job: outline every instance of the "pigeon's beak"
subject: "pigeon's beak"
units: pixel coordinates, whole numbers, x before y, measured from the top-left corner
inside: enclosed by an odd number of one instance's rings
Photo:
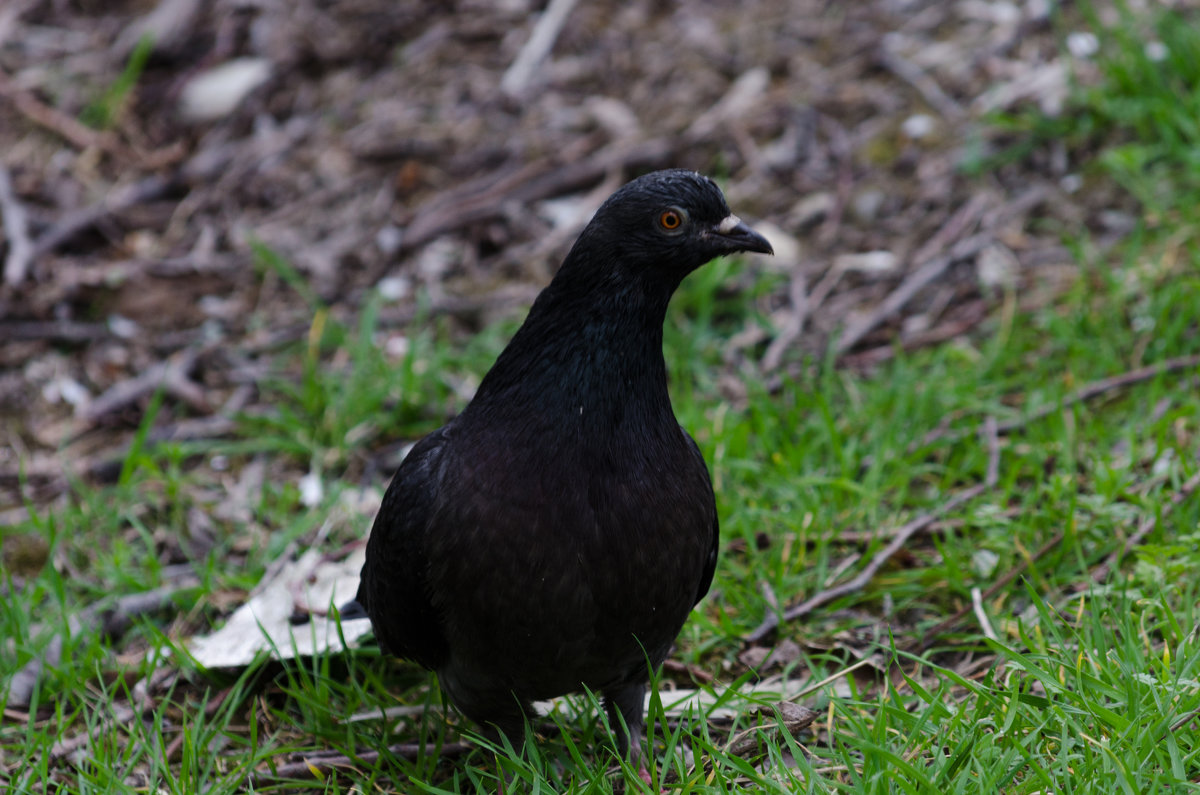
[[[728,252],[745,251],[762,253],[774,255],[773,248],[766,238],[752,229],[742,221],[736,215],[730,214],[711,230],[711,235],[725,247]]]

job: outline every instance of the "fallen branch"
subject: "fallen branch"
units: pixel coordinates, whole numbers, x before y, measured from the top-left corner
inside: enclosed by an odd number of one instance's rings
[[[1060,402],[1045,405],[1021,417],[998,423],[998,433],[1004,435],[1020,429],[1059,410],[1094,399],[1115,390],[1149,380],[1159,375],[1200,366],[1200,354],[1170,359],[1086,384],[1072,392]],[[922,438],[914,450],[947,438],[953,441],[966,434],[962,431],[943,427],[934,430]]]
[[[778,334],[769,344],[762,358],[760,366],[763,372],[773,372],[779,367],[786,352],[801,335],[808,316],[809,302],[806,293],[806,280],[802,271],[796,270],[792,276],[788,296],[791,310]]]
[[[1022,418],[1001,423],[999,429],[1002,434],[1018,429],[1030,422],[1047,416],[1060,408],[1065,408],[1094,398],[1123,387],[1149,380],[1158,375],[1194,367],[1200,367],[1200,354],[1175,358],[1090,383],[1073,392],[1058,405],[1047,405]]]
[[[975,300],[964,305],[955,312],[954,317],[932,328],[910,333],[901,332],[898,345],[891,343],[844,356],[841,362],[848,367],[862,369],[872,367],[895,357],[897,350],[911,351],[948,341],[959,337],[980,325],[987,317],[988,303],[983,300]]]
[[[123,160],[134,160],[139,168],[149,170],[163,168],[179,160],[185,150],[185,144],[177,141],[157,150],[145,152],[125,144],[112,132],[96,130],[87,126],[68,114],[39,100],[34,94],[21,88],[4,71],[0,69],[0,97],[6,97],[18,111],[32,122],[54,133],[81,150],[96,149]]]
[[[983,434],[988,444],[989,456],[985,481],[961,491],[934,510],[923,514],[897,530],[889,543],[875,555],[859,574],[845,583],[824,589],[805,601],[786,609],[781,616],[778,612],[770,612],[757,628],[743,637],[743,641],[750,643],[759,642],[778,627],[781,622],[791,622],[808,614],[818,607],[843,596],[862,590],[874,577],[883,565],[903,547],[910,537],[935,521],[938,517],[979,496],[993,487],[997,481],[1000,453],[996,422],[990,415],[984,423]]]

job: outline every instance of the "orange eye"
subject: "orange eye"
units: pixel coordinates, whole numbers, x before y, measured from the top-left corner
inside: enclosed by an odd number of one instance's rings
[[[679,213],[673,210],[667,210],[662,213],[659,218],[659,223],[665,230],[675,230],[679,228],[682,223],[682,219]]]

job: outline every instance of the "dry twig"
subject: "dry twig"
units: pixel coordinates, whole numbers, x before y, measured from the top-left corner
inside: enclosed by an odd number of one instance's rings
[[[711,684],[714,680],[714,676],[706,670],[694,665],[690,665],[674,659],[666,659],[663,664],[662,667],[665,672],[684,675],[689,677],[694,681],[701,684]]]
[[[998,637],[993,629],[984,607],[981,591],[978,587],[971,588],[972,608],[980,625],[981,630],[984,636],[994,641],[998,641]]]
[[[835,349],[840,356],[849,350],[879,325],[896,314],[922,289],[934,281],[954,262],[976,255],[994,241],[995,229],[1008,219],[1026,212],[1047,198],[1049,190],[1041,185],[1035,185],[1010,201],[988,212],[984,212],[988,199],[982,194],[976,194],[937,231],[912,257],[913,262],[922,263],[903,280],[874,310],[857,322],[847,327],[837,341]],[[970,237],[958,239],[977,222],[984,230]]]
[[[577,0],[551,0],[536,24],[527,42],[502,78],[500,84],[501,90],[511,97],[517,97],[529,84],[534,72],[547,57]]]
[[[901,310],[918,292],[937,278],[954,262],[976,254],[992,242],[992,233],[984,232],[965,239],[954,245],[948,253],[927,260],[903,280],[874,310],[857,322],[849,325],[837,341],[835,348],[839,355],[849,350],[879,325]],[[962,223],[966,215],[982,213],[982,207],[975,202],[971,202],[946,225]]]
[[[119,151],[120,147],[115,137],[110,133],[103,133],[86,126],[71,116],[43,103],[30,93],[18,87],[6,73],[0,70],[0,95],[8,99],[19,112],[35,123],[53,132],[80,149],[96,148],[110,152]]]

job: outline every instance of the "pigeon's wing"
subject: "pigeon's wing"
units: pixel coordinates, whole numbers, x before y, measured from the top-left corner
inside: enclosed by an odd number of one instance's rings
[[[719,521],[715,504],[715,497],[712,491],[710,482],[707,495],[711,506],[712,522],[711,538],[708,555],[705,559],[695,599],[696,604],[707,594],[714,576],[719,550]],[[708,471],[702,455],[696,442],[681,426],[681,430],[690,444],[691,450],[705,475],[705,479],[708,480]]]
[[[445,483],[440,465],[447,439],[448,426],[430,434],[415,445],[398,469],[386,492],[369,538],[357,599],[367,609],[377,638],[385,650],[395,655],[413,660],[428,668],[436,669],[445,661],[448,651],[441,618],[432,603],[428,591],[428,565],[426,551],[430,534],[434,532]]]
[[[707,593],[711,585],[714,575],[718,556],[719,542],[719,521],[714,511],[712,531],[712,540],[709,554],[705,562],[695,600],[697,604]]]

